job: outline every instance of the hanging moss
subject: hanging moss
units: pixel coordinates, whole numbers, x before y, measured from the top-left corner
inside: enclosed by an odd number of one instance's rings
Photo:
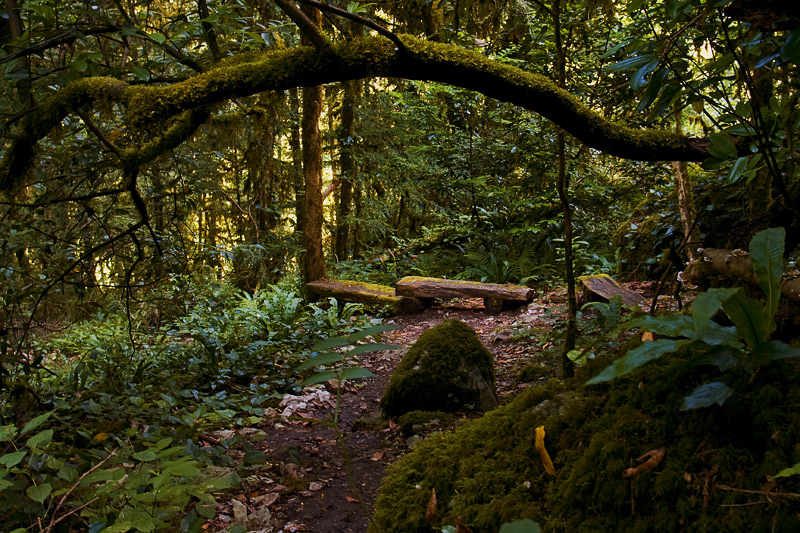
[[[791,531],[796,529],[799,501],[787,495],[800,493],[800,478],[769,479],[780,470],[800,462],[800,364],[781,360],[754,376],[731,374],[725,378],[737,393],[723,406],[683,412],[678,409],[684,396],[700,384],[716,377],[711,369],[690,364],[694,355],[689,347],[681,353],[650,364],[628,376],[600,386],[585,387],[577,380],[566,386],[556,382],[521,393],[514,401],[448,434],[430,436],[390,469],[378,496],[375,512],[378,524],[387,532],[439,531],[423,521],[430,488],[436,488],[442,525],[452,525],[457,515],[474,531],[497,531],[504,522],[528,517],[543,524],[546,531]],[[666,458],[652,470],[624,480],[621,472],[638,464],[636,459],[649,451],[665,447]],[[534,429],[543,424],[546,431],[545,444],[558,473],[555,478],[546,474],[534,446]],[[582,381],[607,364],[609,360],[592,362],[583,372]]]
[[[456,319],[451,319],[423,333],[411,347],[393,373],[380,404],[385,416],[395,418],[410,411],[457,411],[471,408],[485,410],[496,405],[495,380],[492,355],[481,343],[476,333],[466,324]],[[476,380],[483,382],[483,388],[475,386]],[[477,371],[480,376],[471,376],[472,371]]]

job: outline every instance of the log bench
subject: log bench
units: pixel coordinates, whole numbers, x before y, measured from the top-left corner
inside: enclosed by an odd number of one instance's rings
[[[340,301],[362,303],[373,311],[388,309],[391,314],[411,314],[419,312],[424,309],[424,304],[417,298],[396,295],[393,288],[381,285],[363,282],[343,280],[320,279],[306,284],[308,295],[314,298],[326,298],[333,297]]]
[[[534,290],[524,286],[493,284],[477,282],[412,276],[404,278],[397,282],[395,291],[398,296],[411,297],[417,298],[428,307],[432,304],[434,299],[469,298],[483,298],[487,311],[492,312],[518,307],[532,301],[534,296]]]

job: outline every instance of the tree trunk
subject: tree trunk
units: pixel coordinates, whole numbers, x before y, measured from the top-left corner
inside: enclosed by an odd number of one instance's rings
[[[569,194],[569,181],[566,171],[565,132],[558,127],[557,136],[557,147],[558,167],[557,188],[562,208],[564,221],[565,279],[567,286],[568,319],[562,356],[562,368],[564,377],[569,378],[574,376],[574,363],[568,356],[569,351],[575,350],[577,330],[577,301],[574,272],[573,231],[572,215]],[[553,4],[552,11],[555,38],[558,84],[561,89],[566,87],[565,65],[566,61],[565,50],[561,34],[561,0],[556,0]]]
[[[289,89],[289,99],[292,118],[289,143],[291,152],[293,181],[295,193],[295,233],[302,234],[304,221],[305,217],[304,212],[304,201],[305,195],[304,188],[300,122],[297,118],[301,115],[299,91],[295,88]]]
[[[355,167],[352,150],[355,142],[353,138],[355,117],[354,109],[360,85],[359,81],[348,81],[343,83],[343,97],[339,143],[340,155],[339,159],[340,165],[339,189],[336,218],[335,243],[335,255],[340,260],[346,260],[349,255],[349,243],[350,225],[348,219],[351,211],[352,193],[352,182],[355,172]]]
[[[691,179],[688,173],[688,163],[681,161],[673,161],[672,164],[675,175],[677,197],[680,216],[683,224],[685,248],[689,261],[695,258],[697,249],[702,246],[699,229],[696,224],[696,213],[693,196]],[[674,110],[677,133],[682,133],[682,122],[680,104],[676,102]]]
[[[322,201],[322,139],[319,126],[322,108],[323,92],[322,86],[302,88],[302,139],[304,190],[304,202],[303,245],[305,252],[303,264],[303,277],[305,284],[325,277],[325,267],[322,243],[323,210]],[[304,6],[303,10],[318,28],[321,24],[321,16],[317,9]]]

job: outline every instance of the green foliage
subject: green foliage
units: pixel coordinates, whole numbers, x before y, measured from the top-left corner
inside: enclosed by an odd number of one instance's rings
[[[212,446],[198,446],[198,433],[220,427],[234,428],[261,422],[265,407],[276,405],[283,393],[296,387],[300,376],[293,367],[311,355],[310,347],[324,337],[342,335],[352,343],[387,329],[355,314],[359,306],[340,307],[334,302],[306,305],[289,289],[274,286],[250,296],[219,280],[200,278],[179,281],[173,288],[182,298],[187,314],[160,328],[136,327],[136,316],[128,320],[118,313],[103,314],[34,343],[34,349],[54,372],[39,371],[30,383],[39,398],[53,410],[33,418],[21,404],[4,403],[0,415],[5,420],[21,420],[0,428],[0,513],[9,517],[9,528],[57,522],[67,528],[154,531],[195,530],[203,520],[214,517],[215,495],[239,481],[236,472],[224,479],[214,479],[202,474],[206,466],[232,464],[229,452],[234,447],[246,453],[242,473],[262,457],[239,435]],[[355,368],[341,372],[343,380],[361,376]],[[348,356],[381,346],[359,344]]]
[[[776,360],[800,356],[800,351],[770,337],[775,328],[774,315],[777,309],[783,268],[784,230],[780,228],[760,231],[751,241],[750,254],[759,285],[766,297],[764,305],[746,296],[742,288],[722,289],[711,289],[697,296],[693,303],[691,317],[684,315],[672,315],[654,318],[649,316],[633,320],[627,325],[670,337],[683,337],[683,339],[665,338],[647,342],[628,352],[586,383],[597,384],[625,375],[644,364],[676,351],[690,344],[701,348],[702,356],[694,364],[713,364],[723,372],[739,367],[752,374],[760,367]],[[722,405],[734,393],[724,382],[711,382],[699,386],[683,400],[682,410],[705,407],[715,404]],[[723,327],[711,319],[721,308],[730,319],[735,327]]]

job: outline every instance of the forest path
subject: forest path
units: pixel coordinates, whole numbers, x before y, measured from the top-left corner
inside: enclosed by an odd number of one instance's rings
[[[234,521],[237,506],[239,515],[250,514],[247,531],[272,532],[362,533],[367,530],[368,519],[350,488],[346,474],[345,461],[333,430],[320,424],[302,421],[290,421],[275,415],[258,428],[267,437],[250,443],[266,455],[266,460],[256,474],[245,478],[234,498],[244,506],[230,500],[219,502],[217,518],[206,526],[208,531],[222,531]],[[418,314],[390,318],[384,321],[399,328],[384,335],[382,341],[408,347],[426,330],[448,319],[457,318],[470,325],[495,357],[497,387],[501,402],[521,389],[537,383],[520,383],[517,373],[521,363],[536,362],[543,366],[541,382],[556,374],[559,363],[549,345],[535,336],[513,337],[512,333],[515,328],[544,333],[552,329],[557,319],[565,310],[565,296],[562,291],[546,293],[529,305],[497,314],[486,314],[480,299],[447,302]],[[376,377],[349,383],[342,397],[339,425],[350,455],[354,481],[370,509],[387,467],[409,449],[406,437],[394,426],[380,425],[380,397],[405,350],[391,352],[373,352],[359,356],[358,364],[372,371]],[[298,411],[297,415],[329,421],[332,415],[331,403],[317,399]]]

